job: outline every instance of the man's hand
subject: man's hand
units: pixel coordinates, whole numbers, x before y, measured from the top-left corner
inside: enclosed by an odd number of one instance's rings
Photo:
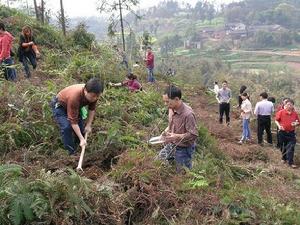
[[[184,134],[167,133],[166,133],[163,137],[166,142],[173,142],[178,141],[183,138]]]
[[[278,129],[284,131],[284,127],[282,126],[278,126]]]
[[[85,128],[84,132],[86,133],[90,133],[92,130],[91,126],[87,125]]]
[[[87,143],[85,139],[84,138],[80,140],[80,146],[82,149],[82,147],[87,145]]]
[[[34,45],[34,42],[30,41],[32,42],[27,43],[30,45]]]

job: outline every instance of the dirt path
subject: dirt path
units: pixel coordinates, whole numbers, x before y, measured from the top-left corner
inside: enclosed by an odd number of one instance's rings
[[[203,94],[203,90],[193,94],[188,97],[194,110],[198,120],[202,122],[208,129],[213,136],[218,139],[218,148],[231,158],[233,164],[254,167],[261,167],[267,170],[277,170],[294,174],[295,176],[300,177],[300,169],[291,169],[286,165],[281,163],[281,153],[277,148],[268,146],[262,147],[256,144],[257,140],[255,131],[252,127],[252,139],[251,143],[242,145],[238,144],[242,131],[242,126],[239,117],[239,112],[231,107],[231,123],[229,127],[218,123],[218,105]],[[296,162],[300,168],[299,162]],[[297,154],[296,150],[295,154]]]
[[[300,190],[296,183],[300,178],[300,168],[296,169],[291,169],[285,164],[281,164],[281,153],[277,148],[268,146],[262,147],[256,144],[257,143],[256,134],[252,128],[252,143],[242,145],[238,144],[238,140],[240,139],[242,130],[241,122],[239,119],[239,114],[235,108],[231,114],[231,123],[230,127],[218,124],[218,105],[211,99],[205,95],[203,91],[200,90],[196,93],[191,93],[188,98],[198,120],[207,127],[209,131],[218,141],[218,148],[229,157],[232,164],[247,171],[261,171],[262,175],[255,176],[252,180],[245,180],[247,186],[260,190],[261,194],[267,198],[273,198],[278,199],[279,202],[289,204],[292,198],[296,202],[300,202]],[[299,161],[295,163],[299,166]]]

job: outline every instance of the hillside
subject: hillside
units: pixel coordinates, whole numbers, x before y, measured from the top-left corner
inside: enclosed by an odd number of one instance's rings
[[[77,224],[130,225],[139,224],[156,225],[173,224],[184,225],[209,224],[299,224],[300,218],[299,190],[300,178],[299,170],[293,170],[279,163],[279,152],[271,147],[262,148],[254,144],[240,146],[236,143],[241,130],[238,112],[234,111],[232,127],[225,127],[216,123],[217,111],[214,96],[207,92],[204,84],[216,78],[232,75],[230,67],[222,61],[217,59],[207,60],[208,56],[196,57],[192,54],[175,56],[171,62],[179,68],[175,77],[167,77],[157,73],[158,82],[154,85],[146,84],[146,72],[143,65],[137,72],[146,92],[129,93],[124,89],[106,88],[97,106],[97,114],[93,126],[93,133],[89,136],[82,173],[75,171],[78,161],[79,152],[71,158],[63,148],[60,138],[59,130],[52,117],[49,102],[58,91],[69,85],[86,81],[91,77],[100,77],[106,84],[110,81],[122,81],[126,72],[119,65],[119,59],[112,47],[103,42],[92,46],[92,36],[82,29],[72,32],[65,38],[56,30],[49,26],[43,26],[34,20],[16,11],[1,7],[0,14],[10,31],[17,37],[23,25],[30,24],[39,40],[42,56],[38,68],[31,79],[25,79],[20,65],[17,66],[19,78],[15,84],[1,79],[0,86],[0,121],[0,224],[6,225],[37,224]],[[147,141],[150,137],[158,135],[167,125],[167,111],[161,98],[162,91],[169,83],[175,83],[183,89],[184,100],[192,106],[199,122],[197,146],[193,169],[183,174],[176,174],[175,166],[157,160],[157,153],[163,146],[148,146]],[[235,94],[238,89],[237,75],[229,78]],[[257,85],[258,81],[249,79],[251,83]],[[281,89],[282,93],[287,94],[289,90]],[[295,157],[299,165],[299,153]],[[287,82],[293,82],[290,78]]]

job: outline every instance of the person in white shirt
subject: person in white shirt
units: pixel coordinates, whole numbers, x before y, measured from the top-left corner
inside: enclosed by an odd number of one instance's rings
[[[272,144],[271,124],[271,116],[274,111],[274,107],[273,103],[267,100],[269,95],[265,92],[264,92],[260,94],[261,101],[256,104],[255,108],[254,113],[257,117],[257,132],[258,144],[263,145],[263,138],[264,130],[266,130],[267,136],[267,143]]]
[[[217,100],[219,104],[219,123],[222,124],[223,122],[223,118],[224,112],[226,117],[226,122],[227,126],[229,125],[230,121],[230,105],[231,95],[231,91],[228,87],[228,83],[227,81],[223,81],[222,84],[222,88],[220,89],[219,90],[217,95],[216,96]]]
[[[250,134],[250,129],[249,125],[250,119],[252,112],[252,105],[249,99],[249,97],[247,93],[242,93],[241,95],[242,101],[243,99],[241,106],[241,114],[243,129],[242,137],[240,141],[238,142],[241,144],[250,140],[251,135]]]
[[[216,95],[218,94],[219,90],[219,86],[217,81],[215,82],[214,83],[214,90],[213,90]]]

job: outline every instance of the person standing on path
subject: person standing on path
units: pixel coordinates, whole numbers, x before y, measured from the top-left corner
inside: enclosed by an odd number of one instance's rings
[[[32,66],[35,70],[37,66],[37,61],[36,59],[40,57],[40,53],[37,47],[34,36],[33,37],[32,29],[28,26],[24,26],[22,29],[22,33],[20,36],[19,48],[18,49],[19,60],[23,65],[25,73],[26,78],[30,78],[31,76],[30,68],[29,67],[29,62]]]
[[[280,110],[284,109],[284,107],[286,103],[289,99],[289,98],[284,97],[281,102],[280,102],[276,108],[276,109],[275,113],[277,114]],[[279,139],[279,130],[277,125],[276,128],[276,134],[277,142],[276,147],[282,151],[282,146]]]
[[[241,108],[241,113],[243,129],[242,137],[240,141],[239,140],[239,144],[241,144],[244,142],[245,142],[249,141],[251,137],[250,132],[250,126],[249,128],[250,119],[252,112],[252,105],[248,97],[248,94],[246,93],[241,94],[242,101]]]
[[[198,136],[198,133],[195,115],[191,107],[190,107],[181,100],[182,95],[181,91],[178,87],[172,86],[168,86],[163,95],[163,100],[165,104],[169,109],[169,117],[168,126],[163,133],[162,136],[166,144],[173,144],[171,150],[175,149],[175,159],[178,173],[184,166],[190,169],[192,168],[192,160],[193,154],[195,150],[196,140]]]
[[[14,38],[10,33],[6,31],[5,26],[3,23],[0,23],[0,71],[1,69],[4,73],[5,79],[11,81],[15,81],[17,77],[16,72],[16,70],[11,66],[14,64],[13,60],[11,56],[11,51],[12,45]]]
[[[223,122],[223,116],[225,112],[226,118],[226,124],[229,125],[230,121],[230,105],[231,95],[231,91],[228,87],[228,83],[227,81],[223,81],[222,83],[222,87],[219,91],[217,95],[217,99],[219,104],[219,123],[222,124]]]
[[[296,142],[296,137],[295,130],[296,126],[300,126],[299,125],[300,120],[298,114],[295,112],[294,107],[294,103],[292,100],[288,99],[285,104],[285,108],[276,113],[275,122],[278,127],[279,131],[279,141],[281,146],[282,144],[282,162],[285,163],[287,162],[290,167],[295,168],[297,167],[294,163],[294,153]]]
[[[274,111],[274,106],[272,102],[268,101],[268,93],[264,92],[260,94],[260,99],[262,100],[258,102],[255,107],[254,113],[257,117],[257,132],[258,144],[263,145],[263,138],[264,130],[266,130],[267,136],[267,142],[271,145],[272,145],[272,141],[271,124],[271,116]]]
[[[145,61],[148,73],[148,82],[152,83],[155,82],[154,73],[154,55],[152,51],[152,48],[151,47],[147,47],[147,51],[146,58],[144,59]]]
[[[96,104],[98,99],[104,88],[102,82],[95,78],[91,78],[86,84],[77,84],[69,86],[60,91],[56,96],[52,99],[51,104],[53,115],[60,128],[63,143],[66,150],[68,150],[70,155],[74,154],[76,150],[75,142],[79,139],[81,148],[87,144],[84,137],[84,133],[91,133],[91,125],[93,121],[95,114]],[[89,111],[88,116],[86,123],[85,128],[83,126],[83,120],[80,114],[80,109],[84,106],[88,106]],[[73,133],[76,133],[75,139]]]

